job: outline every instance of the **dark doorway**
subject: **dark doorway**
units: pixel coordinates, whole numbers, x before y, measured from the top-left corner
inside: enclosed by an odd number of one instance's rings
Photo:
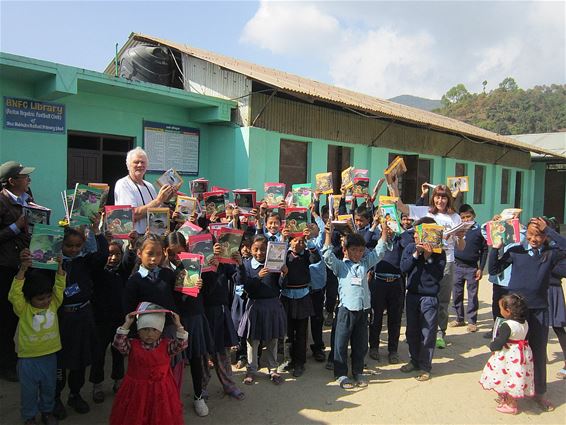
[[[407,170],[406,172],[399,177],[398,183],[401,200],[406,204],[414,204],[420,196],[420,185],[425,182],[430,182],[430,160],[419,160],[419,155],[406,155],[393,153],[389,153],[389,164],[398,156],[401,156],[404,160]]]
[[[327,164],[327,172],[332,172],[334,194],[339,194],[341,185],[341,172],[351,166],[352,148],[336,145],[328,145]]]
[[[287,191],[291,191],[292,184],[300,184],[307,183],[307,167],[308,145],[307,143],[282,139],[280,143],[279,179],[279,183],[286,183]]]
[[[565,201],[566,171],[558,169],[548,169],[547,167],[545,178],[544,207],[543,214],[548,217],[555,217],[559,223],[565,223],[564,209]]]
[[[70,131],[68,135],[68,159],[67,188],[73,188],[76,183],[86,184],[95,182],[110,184],[110,191],[108,201],[109,206],[114,203],[113,189],[116,181],[127,174],[127,169],[125,160],[127,152],[133,148],[134,138]]]

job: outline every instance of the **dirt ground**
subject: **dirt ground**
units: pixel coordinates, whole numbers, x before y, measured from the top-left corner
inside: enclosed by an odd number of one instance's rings
[[[420,383],[413,376],[401,373],[398,365],[379,364],[367,357],[367,371],[370,384],[366,389],[343,391],[333,380],[332,372],[325,369],[323,363],[317,363],[309,356],[305,374],[298,380],[288,375],[284,384],[276,388],[267,378],[259,378],[253,386],[239,385],[246,393],[246,399],[239,402],[223,396],[217,378],[213,376],[209,388],[210,398],[208,403],[210,415],[202,419],[195,415],[189,393],[192,389],[190,378],[186,377],[183,392],[186,423],[215,424],[398,424],[566,424],[566,381],[557,380],[555,374],[562,366],[562,354],[555,335],[551,329],[548,350],[548,397],[557,408],[554,412],[544,413],[530,400],[520,400],[521,413],[515,416],[501,414],[495,411],[495,393],[484,391],[477,382],[489,353],[484,335],[491,327],[491,286],[484,277],[480,286],[480,299],[479,332],[471,334],[463,328],[449,329],[447,349],[435,351],[431,381]],[[107,382],[104,387],[108,397],[103,404],[95,405],[90,401],[91,384],[84,385],[83,396],[91,406],[91,413],[81,416],[69,409],[69,416],[62,424],[102,424],[107,422],[112,403],[111,382]],[[19,386],[1,381],[0,386],[0,424],[21,424],[19,414]],[[403,327],[400,346],[400,354],[403,362],[408,361],[408,349],[404,339]],[[242,382],[244,370],[235,371],[237,382]],[[325,340],[329,340],[330,330],[325,328]],[[387,337],[384,331],[382,341]]]

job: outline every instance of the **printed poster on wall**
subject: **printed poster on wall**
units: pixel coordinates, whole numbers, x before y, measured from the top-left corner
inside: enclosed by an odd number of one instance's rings
[[[199,129],[154,122],[148,121],[144,121],[144,148],[149,158],[148,171],[164,171],[172,168],[181,174],[192,175],[198,175],[199,169],[199,155],[200,133]]]

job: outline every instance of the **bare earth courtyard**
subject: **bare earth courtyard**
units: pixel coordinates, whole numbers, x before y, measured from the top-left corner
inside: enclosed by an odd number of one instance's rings
[[[332,373],[324,368],[324,363],[317,363],[309,356],[304,376],[296,380],[287,373],[285,383],[277,388],[266,378],[259,378],[253,386],[239,385],[246,393],[246,400],[239,402],[223,397],[214,372],[209,387],[210,398],[208,404],[211,414],[205,418],[196,417],[192,407],[190,374],[186,373],[183,394],[186,423],[215,424],[430,424],[566,424],[566,381],[557,380],[555,375],[562,365],[562,355],[555,334],[550,329],[548,351],[548,397],[557,408],[554,412],[544,413],[530,400],[519,401],[521,413],[515,416],[501,414],[495,411],[495,393],[484,391],[477,382],[489,355],[484,335],[491,327],[491,284],[484,278],[480,285],[480,299],[479,332],[470,335],[464,328],[449,329],[447,349],[435,351],[431,381],[419,383],[412,376],[401,373],[398,365],[379,364],[367,357],[367,370],[370,385],[365,389],[346,391],[333,382]],[[107,424],[112,402],[111,383],[107,380],[105,387],[107,398],[103,404],[95,405],[91,400],[91,385],[87,383],[81,393],[91,406],[91,413],[80,415],[69,409],[69,416],[61,424]],[[17,424],[22,422],[19,415],[19,385],[1,381],[0,386],[0,424]],[[402,328],[400,353],[403,363],[409,359]],[[236,371],[237,382],[243,379],[244,371]],[[325,339],[328,345],[330,330],[325,327]],[[382,332],[382,342],[387,335]]]

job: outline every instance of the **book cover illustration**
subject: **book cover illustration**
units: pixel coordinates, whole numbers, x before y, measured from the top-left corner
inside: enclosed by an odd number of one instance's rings
[[[342,215],[337,215],[337,219],[332,221],[333,226],[335,230],[339,232],[340,234],[345,235],[353,233],[354,223],[353,216],[349,214],[344,214]]]
[[[171,168],[163,173],[156,181],[156,184],[160,187],[167,185],[173,186],[178,188],[182,185],[183,181],[182,177],[179,174],[175,169]]]
[[[433,224],[423,224],[416,226],[415,231],[418,236],[417,243],[425,244],[426,243],[430,244],[432,248],[434,253],[441,253],[443,245],[443,235],[444,227],[439,225]]]
[[[329,195],[328,197],[329,211],[329,216],[332,220],[333,219],[338,216],[341,197],[340,195]]]
[[[153,233],[162,236],[169,230],[170,224],[169,208],[148,208],[147,213],[147,217],[149,233]]]
[[[22,208],[26,221],[29,232],[32,232],[35,224],[49,225],[51,210],[47,208],[29,201],[28,205]]]
[[[202,197],[203,193],[208,192],[208,185],[209,181],[206,179],[201,178],[193,180],[190,183],[190,188],[192,196],[198,198],[196,199],[202,200]]]
[[[184,252],[179,254],[179,259],[181,262],[183,267],[179,272],[175,285],[174,290],[194,297],[198,296],[199,290],[197,283],[201,276],[201,272],[204,260],[203,256],[199,254],[185,253]]]
[[[379,206],[381,218],[381,223],[386,225],[395,233],[400,235],[403,231],[403,227],[402,227],[399,213],[395,204],[386,204]]]
[[[29,249],[32,257],[32,267],[35,268],[57,270],[58,268],[57,257],[62,255],[61,251],[64,234],[64,228],[57,226],[51,226],[40,224],[39,223],[34,226]]]
[[[210,262],[214,257],[214,253],[213,248],[214,244],[213,240],[212,235],[208,233],[208,234],[191,235],[188,239],[188,247],[190,252],[194,254],[202,254],[204,260],[201,272],[216,271],[217,267],[210,264]]]
[[[352,177],[353,179],[360,178],[368,178],[369,180],[369,170],[365,169],[353,169],[352,173]]]
[[[306,230],[309,217],[309,211],[307,208],[299,207],[293,207],[285,209],[285,226],[289,231],[289,236],[294,237],[302,236],[305,228]]]
[[[102,190],[77,183],[74,192],[70,218],[79,224],[83,224],[90,225],[91,222],[90,217],[98,213],[100,209],[103,192]]]
[[[153,313],[169,313],[172,311],[150,302],[145,301],[138,304],[135,311],[138,315],[142,314]]]
[[[319,173],[315,175],[316,181],[316,190],[317,190],[324,194],[333,194],[333,183],[332,172],[326,172],[324,173]]]
[[[406,166],[402,157],[398,155],[389,165],[384,172],[385,177],[388,184],[392,184],[396,177],[406,172],[407,170]]]
[[[239,252],[240,247],[244,232],[243,230],[234,229],[226,227],[220,228],[219,235],[217,241],[220,245],[221,249],[220,253],[217,258],[220,263],[237,264],[237,262],[232,257],[233,254]]]
[[[286,186],[284,183],[264,183],[265,202],[267,203],[268,208],[278,208],[279,204],[285,200],[285,196]]]
[[[293,204],[299,207],[310,208],[310,206],[313,201],[313,195],[312,186],[309,182],[304,184],[298,184],[292,185]]]
[[[256,197],[257,195],[255,190],[245,189],[233,190],[234,197],[234,201],[239,210],[241,215],[250,215],[256,204]]]
[[[224,193],[220,191],[214,192],[207,192],[203,193],[203,199],[204,201],[206,218],[210,218],[215,213],[217,217],[221,217],[225,216],[226,207]]]
[[[379,198],[379,205],[388,205],[395,204],[399,201],[399,197],[389,196],[380,195]]]
[[[461,176],[459,177],[447,177],[447,185],[449,189],[453,194],[459,191],[460,192],[468,192],[469,190],[469,177],[467,176]]]
[[[211,192],[222,192],[224,195],[225,201],[228,202],[229,202],[230,198],[230,190],[217,186],[212,186]]]
[[[183,195],[177,195],[175,211],[178,215],[175,221],[183,222],[189,219],[192,214],[197,211],[198,207],[198,202],[197,198]]]
[[[486,239],[489,246],[501,244],[503,247],[511,243],[518,243],[520,240],[520,226],[519,219],[515,218],[509,220],[489,221],[487,224],[487,235]]]
[[[198,234],[202,232],[202,228],[193,223],[189,221],[186,221],[177,231],[182,234],[185,238],[185,240],[188,240],[189,236],[197,235]]]
[[[105,206],[106,205],[110,189],[109,185],[105,183],[88,183],[88,187],[92,187],[103,191],[100,202],[100,206],[101,208]]]
[[[273,272],[281,272],[282,267],[286,264],[286,255],[288,248],[287,242],[281,242],[269,241],[267,247],[266,257],[265,261],[264,266],[268,271]]]
[[[515,218],[518,218],[522,211],[522,209],[518,208],[506,208],[501,212],[500,217],[503,220],[507,220]]]
[[[129,205],[116,205],[114,206],[105,206],[105,213],[104,217],[105,229],[112,234],[112,237],[118,239],[127,239],[129,234],[134,230],[133,208]]]
[[[229,225],[229,223],[209,223],[208,227],[210,232],[216,241],[217,240],[218,240],[219,235],[222,228],[227,228]]]
[[[353,185],[353,174],[354,168],[351,166],[341,172],[341,187],[345,189],[350,189]]]
[[[363,177],[356,177],[353,181],[352,194],[353,196],[358,198],[360,197],[364,197],[369,194],[369,178]]]

